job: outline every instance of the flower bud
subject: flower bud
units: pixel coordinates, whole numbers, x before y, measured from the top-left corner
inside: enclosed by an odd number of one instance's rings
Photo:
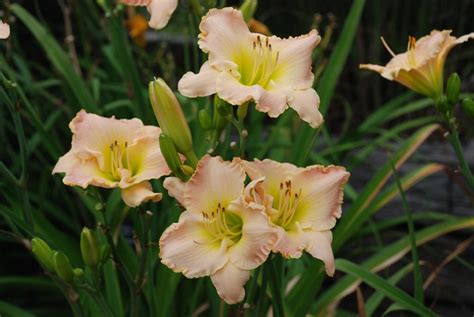
[[[99,262],[99,252],[97,240],[95,235],[93,231],[88,228],[84,227],[81,233],[80,243],[80,247],[83,260],[86,265],[92,267],[96,267]]]
[[[75,268],[73,271],[74,276],[77,278],[81,278],[84,274],[84,273],[83,269],[79,268]]]
[[[240,5],[240,10],[242,13],[245,22],[247,22],[252,18],[254,14],[258,4],[258,0],[245,0],[241,6]]]
[[[447,100],[450,105],[454,105],[458,102],[459,98],[461,84],[461,80],[458,74],[456,73],[452,73],[448,79],[447,84],[447,89],[446,93],[447,97]]]
[[[31,240],[32,250],[33,254],[34,253],[38,260],[43,266],[46,269],[50,271],[54,271],[53,254],[53,252],[46,242],[39,238],[36,237]]]
[[[463,108],[465,113],[472,119],[474,119],[474,100],[471,98],[467,97],[463,99]]]
[[[436,107],[439,112],[444,115],[446,115],[448,112],[450,108],[450,106],[448,103],[446,96],[442,95],[436,102]]]
[[[149,83],[149,95],[152,107],[156,118],[163,132],[169,136],[175,145],[178,151],[185,155],[193,150],[192,136],[180,105],[173,92],[168,86],[163,79],[159,78]]]
[[[184,174],[188,176],[192,176],[195,170],[191,166],[187,165],[184,165],[184,164],[180,166],[181,170]]]
[[[172,172],[176,175],[180,175],[180,169],[181,161],[178,153],[174,144],[169,136],[165,133],[161,133],[159,139],[160,148],[162,153],[168,166]]]
[[[66,282],[70,282],[73,280],[74,274],[73,269],[70,263],[69,259],[63,252],[59,251],[55,251],[53,255],[53,259],[54,267],[56,273],[60,278]]]
[[[199,111],[199,120],[201,127],[205,130],[210,130],[212,127],[212,122],[209,113],[205,110],[203,109]]]

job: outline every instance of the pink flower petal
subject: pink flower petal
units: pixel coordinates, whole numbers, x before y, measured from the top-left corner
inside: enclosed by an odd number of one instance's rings
[[[334,227],[336,220],[341,214],[341,206],[343,198],[343,187],[350,175],[344,168],[335,166],[323,167],[325,166],[314,165],[304,169],[293,177],[293,187],[301,189],[300,199],[294,220],[300,223],[304,229],[309,228],[320,231],[329,230]]]
[[[319,108],[320,100],[318,95],[314,89],[310,88],[305,90],[295,90],[293,97],[289,102],[290,107],[294,109],[299,115],[301,119],[309,123],[311,127],[316,128],[320,126],[324,121],[322,116],[318,109]]]
[[[264,214],[263,210],[259,211],[248,208],[245,208],[244,202],[240,199],[231,204],[228,209],[241,217],[243,221],[242,235],[239,241],[234,245],[229,248],[230,261],[237,267],[241,269],[248,270],[254,269],[263,263],[267,258],[278,239],[278,233],[276,227],[270,224],[268,217]]]
[[[157,202],[162,199],[162,194],[153,192],[151,184],[147,180],[137,184],[123,189],[121,189],[121,196],[126,205],[130,207],[134,208],[145,202],[150,201]]]
[[[213,237],[207,233],[206,229],[200,218],[187,211],[181,214],[179,222],[173,224],[166,229],[160,239],[160,256],[161,262],[177,273],[183,273],[186,277],[191,278],[207,276],[213,274],[224,266],[228,260],[228,256],[226,253],[228,247],[227,240],[223,240],[221,244],[214,241]]]
[[[7,39],[10,35],[10,26],[8,24],[4,23],[0,20],[0,39]]]
[[[174,11],[176,10],[178,2],[177,0],[151,0],[147,7],[148,10],[151,16],[149,23],[150,27],[159,30],[165,27],[168,23]]]
[[[205,62],[200,69],[199,73],[195,74],[191,72],[187,72],[180,80],[178,83],[178,89],[180,93],[188,97],[199,97],[208,96],[216,93],[216,79],[219,73],[217,70],[210,66],[209,62]]]
[[[245,295],[245,291],[244,287],[243,287],[248,280],[250,276],[250,272],[246,270],[242,270],[233,265],[232,263],[228,262],[223,268],[219,270],[211,276],[211,280],[215,287],[219,296],[228,304],[234,304],[240,302],[244,299]]]
[[[273,74],[272,78],[278,86],[288,87],[292,89],[306,89],[312,87],[314,76],[312,72],[312,52],[321,39],[316,30],[311,30],[308,34],[296,37],[291,37],[284,40],[274,36],[270,38],[270,42],[272,45],[274,51],[278,52],[279,58],[278,65]]]
[[[184,201],[188,211],[194,213],[200,217],[202,216],[202,212],[206,212],[210,213],[216,210],[218,204],[225,207],[240,196],[244,187],[245,174],[240,164],[225,162],[219,157],[204,156],[199,162],[195,172],[186,185],[184,197]]]
[[[163,185],[166,190],[167,190],[169,195],[177,200],[179,204],[183,206],[184,207],[186,207],[184,200],[185,187],[186,183],[185,183],[178,178],[176,177],[168,177],[164,180]]]
[[[203,17],[199,27],[200,31],[198,44],[202,51],[209,53],[209,61],[220,60],[233,60],[235,53],[239,51],[243,44],[251,47],[252,43],[251,34],[247,26],[242,17],[242,13],[238,10],[229,7],[222,9],[212,9]]]

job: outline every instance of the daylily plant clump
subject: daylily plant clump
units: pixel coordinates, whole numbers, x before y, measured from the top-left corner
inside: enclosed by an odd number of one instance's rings
[[[66,173],[63,181],[67,186],[119,188],[124,202],[130,207],[136,207],[148,201],[157,202],[162,198],[162,193],[154,193],[150,181],[174,173],[164,180],[164,187],[184,210],[178,220],[164,231],[160,240],[160,257],[163,264],[189,278],[209,276],[220,297],[230,304],[238,303],[245,298],[244,284],[249,280],[252,271],[264,263],[272,253],[280,254],[285,258],[300,258],[304,251],[323,261],[328,275],[332,276],[335,272],[331,230],[340,216],[343,197],[343,188],[350,174],[342,167],[317,165],[301,168],[291,164],[267,160],[248,161],[238,156],[227,162],[219,156],[205,155],[199,159],[194,152],[192,137],[179,103],[171,90],[161,78],[150,83],[149,91],[151,104],[161,128],[145,125],[138,119],[131,120],[108,118],[80,111],[69,125],[73,135],[71,150],[60,158],[52,173]],[[254,101],[257,110],[266,113],[271,117],[277,117],[289,107],[294,108],[301,118],[315,128],[324,121],[318,110],[319,98],[313,87],[312,52],[321,39],[315,29],[300,37],[284,39],[251,33],[240,11],[232,8],[211,9],[200,24],[199,47],[210,56],[198,74],[186,73],[178,84],[181,94],[190,97],[217,95],[216,115],[222,115],[221,122],[234,116],[230,105],[223,116],[222,105],[228,104],[243,107]],[[164,27],[177,1],[121,1],[130,5],[146,5],[151,14],[150,25],[156,28]],[[245,119],[246,112],[238,111],[240,123]]]
[[[325,120],[319,110],[320,98],[314,87],[313,52],[321,40],[318,30],[310,30],[307,34],[286,38],[251,32],[247,23],[249,15],[229,6],[222,9],[211,9],[203,15],[199,25],[198,46],[207,59],[196,73],[187,71],[178,82],[178,91],[186,98],[207,97],[210,106],[199,110],[198,116],[203,132],[193,134],[176,95],[162,78],[154,78],[148,88],[150,102],[159,126],[146,125],[139,118],[123,119],[79,111],[69,124],[72,135],[71,148],[57,161],[52,174],[63,173],[63,184],[82,188],[97,187],[96,196],[104,189],[119,190],[125,216],[132,213],[134,222],[140,222],[141,237],[134,235],[133,242],[141,259],[137,275],[133,276],[120,261],[117,237],[109,229],[105,212],[96,227],[103,231],[108,248],[98,251],[98,240],[93,230],[84,227],[81,236],[81,254],[85,267],[97,277],[101,265],[112,258],[131,288],[130,311],[136,313],[140,295],[149,277],[146,273],[149,241],[152,223],[147,223],[147,204],[159,203],[163,197],[162,189],[179,205],[180,213],[154,242],[159,251],[154,254],[167,268],[188,278],[209,277],[221,299],[230,305],[242,302],[246,295],[246,284],[252,277],[255,285],[260,282],[254,270],[261,266],[265,268],[282,259],[300,259],[304,253],[318,260],[328,276],[333,276],[336,268],[332,246],[332,231],[342,214],[344,187],[350,175],[344,167],[315,165],[303,167],[270,159],[246,157],[245,141],[253,127],[245,125],[248,111],[257,111],[276,119],[290,108],[313,129],[319,128]],[[409,37],[407,52],[396,55],[382,39],[392,58],[386,66],[364,64],[359,67],[374,71],[436,101],[441,106],[443,97],[453,104],[459,100],[459,84],[454,77],[449,89],[444,97],[443,71],[446,56],[453,47],[474,37],[474,33],[455,38],[445,31],[434,31],[418,40]],[[51,249],[41,238],[32,240],[32,250],[47,272],[66,282],[68,288],[77,280],[84,281],[82,269],[73,269],[66,255]],[[178,4],[178,0],[117,0],[117,6],[145,7],[150,15],[148,22],[150,27],[159,30],[166,27]],[[134,20],[132,37],[141,37],[147,29],[146,19]],[[7,38],[11,32],[9,26],[0,21],[0,38]],[[452,134],[456,132],[452,114],[445,109],[443,113],[449,124]],[[197,138],[210,146],[198,151],[195,142]],[[464,175],[474,183],[469,167],[462,164]],[[235,137],[233,127],[237,130],[240,143],[229,140]],[[97,210],[104,211],[102,198]]]

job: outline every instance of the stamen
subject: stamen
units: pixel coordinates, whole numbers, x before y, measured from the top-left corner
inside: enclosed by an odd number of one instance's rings
[[[386,49],[392,56],[393,58],[395,55],[395,54],[391,49],[384,39],[385,38],[381,37],[380,38],[383,44]]]
[[[292,184],[291,180],[286,180],[285,182],[280,183],[280,189],[278,199],[278,208],[276,213],[272,220],[278,225],[286,229],[292,222],[295,216],[297,209],[301,196],[301,189],[295,194],[292,189]]]
[[[415,49],[416,47],[416,38],[412,36],[409,36],[408,39],[407,50],[409,66],[416,67]]]

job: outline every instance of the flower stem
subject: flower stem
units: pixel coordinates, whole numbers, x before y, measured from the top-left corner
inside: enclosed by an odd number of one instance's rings
[[[132,291],[131,298],[131,303],[130,316],[139,316],[139,299],[142,292],[143,287],[145,283],[145,273],[146,265],[148,260],[148,256],[149,250],[148,251],[149,241],[149,219],[146,219],[148,215],[146,211],[139,210],[140,228],[141,226],[142,236],[140,242],[142,253],[140,258],[139,267],[135,283],[135,287]]]
[[[283,298],[283,289],[282,285],[281,274],[279,274],[279,268],[282,263],[278,257],[276,257],[266,262],[265,265],[270,277],[269,281],[272,298],[273,313],[275,317],[285,317]]]
[[[474,191],[474,178],[469,166],[465,159],[465,158],[456,125],[453,118],[452,120],[447,119],[448,124],[449,126],[450,132],[448,136],[448,140],[452,146],[458,159],[462,173],[464,176],[468,184],[472,191]]]

